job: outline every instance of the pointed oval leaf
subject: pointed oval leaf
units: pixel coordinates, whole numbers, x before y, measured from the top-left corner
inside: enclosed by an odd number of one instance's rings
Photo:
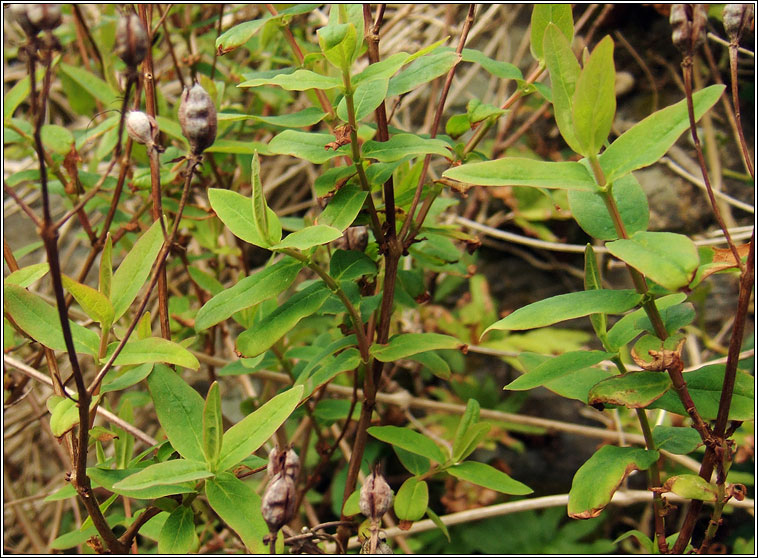
[[[100,388],[101,393],[105,393],[122,390],[137,384],[148,376],[152,372],[153,366],[151,363],[146,363],[124,371],[124,367],[120,370],[114,369],[107,373]]]
[[[99,281],[98,290],[106,297],[110,299],[111,295],[112,277],[113,273],[112,264],[112,241],[110,233],[108,233],[106,239],[101,255],[99,270]]]
[[[608,349],[615,352],[645,330],[640,321],[646,318],[645,310],[641,308],[624,316],[614,324],[612,328],[608,331],[607,342],[608,340]],[[663,316],[667,309],[683,302],[688,297],[683,293],[670,294],[659,298],[654,301],[657,308]]]
[[[594,191],[598,188],[593,178],[584,166],[577,162],[552,162],[514,157],[509,157],[496,160],[465,164],[448,170],[443,173],[443,177],[466,183],[485,186],[528,186],[555,189]]]
[[[79,409],[75,400],[66,398],[58,401],[58,402],[51,411],[50,426],[53,436],[60,437],[79,423]],[[96,406],[102,395],[94,396],[90,404],[90,411]]]
[[[613,356],[612,354],[600,351],[573,351],[549,359],[507,385],[504,389],[513,390],[528,390],[569,374],[576,371],[596,364]]]
[[[270,314],[266,316],[252,328],[241,333],[238,337],[236,343],[237,348],[240,353],[248,357],[254,357],[264,352],[291,330],[304,318],[316,312],[323,304],[332,292],[320,281],[311,285],[290,298]]]
[[[291,233],[280,242],[271,246],[272,250],[287,248],[292,248],[303,251],[313,247],[329,243],[341,237],[342,233],[339,229],[326,225],[312,225]]]
[[[331,76],[327,76],[303,69],[299,69],[292,73],[277,75],[271,78],[257,78],[244,81],[237,86],[241,88],[254,87],[265,85],[276,85],[281,87],[286,90],[295,91],[304,91],[309,89],[328,90],[342,86],[342,81],[338,78]]]
[[[118,482],[114,483],[113,488],[127,490],[140,490],[160,485],[169,485],[198,480],[213,476],[204,462],[198,462],[185,459],[175,459],[169,461],[157,463],[150,465]]]
[[[215,45],[219,53],[225,54],[244,44],[256,34],[270,18],[264,17],[265,18],[243,22],[228,29],[217,38]]]
[[[289,257],[285,257],[278,262],[254,274],[244,278],[228,289],[223,290],[209,300],[198,312],[195,319],[195,331],[202,331],[226,319],[239,311],[256,305],[263,301],[276,296],[288,288],[294,280],[302,267],[301,263]]]
[[[347,184],[338,190],[329,202],[327,206],[321,214],[316,220],[317,224],[328,225],[342,231],[348,228],[353,222],[362,208],[368,192],[364,191],[357,184]]]
[[[394,510],[398,519],[405,521],[415,521],[419,520],[425,515],[428,503],[428,486],[426,482],[415,477],[409,477],[401,486],[394,499]]]
[[[634,307],[640,302],[641,296],[633,290],[602,290],[584,291],[559,295],[545,299],[521,308],[488,327],[484,333],[492,329],[505,330],[523,330],[547,326],[562,321],[589,315],[595,313],[604,313],[615,314],[622,313]]]
[[[543,40],[546,29],[551,22],[557,27],[568,42],[572,41],[574,32],[573,19],[571,5],[565,4],[534,4],[531,20],[531,36],[530,47],[533,57],[538,60],[543,59],[546,49],[543,45]]]
[[[656,371],[640,371],[614,376],[598,383],[589,391],[588,400],[589,405],[606,404],[625,406],[631,408],[643,408],[662,396],[671,386],[671,381],[668,374]]]
[[[366,117],[372,114],[377,107],[383,102],[387,94],[389,83],[389,78],[380,78],[361,82],[355,89],[353,98],[355,117],[355,121],[359,122]],[[336,111],[337,116],[345,122],[349,121],[346,98],[343,98],[338,105]]]
[[[442,451],[433,440],[424,435],[412,430],[395,426],[375,426],[368,428],[368,433],[374,437],[382,441],[401,448],[415,454],[427,457],[440,464],[444,463],[446,459]]]
[[[59,351],[65,351],[66,347],[57,310],[37,295],[15,285],[7,284],[4,287],[4,309],[18,326],[31,337],[48,348]],[[97,356],[99,349],[99,339],[96,333],[81,326],[73,321],[69,321],[76,352]]]
[[[451,152],[446,142],[438,139],[424,138],[410,133],[401,133],[393,136],[390,140],[383,142],[368,140],[363,144],[362,153],[365,158],[371,158],[383,162],[398,161],[406,157],[430,154],[435,154],[444,157],[451,157]]]
[[[599,160],[608,182],[613,182],[618,178],[632,171],[652,164],[663,156],[689,126],[689,120],[686,99],[652,114],[628,130],[613,142],[601,155]],[[717,102],[726,87],[720,84],[710,86],[693,94],[694,113],[696,122]]]
[[[626,477],[634,470],[644,470],[651,466],[659,458],[659,452],[629,447],[621,447],[606,445],[601,448],[586,462],[579,468],[574,477],[569,495],[568,512],[569,516],[578,519],[587,519],[598,516],[611,500],[615,492]]]
[[[270,212],[268,207],[260,178],[260,165],[257,152],[253,156],[251,166],[252,196],[252,208],[253,220],[259,237],[266,241],[268,245],[278,241],[270,237],[270,231],[268,221],[268,213]]]
[[[402,465],[410,472],[414,475],[422,475],[429,471],[431,466],[429,459],[407,451],[397,446],[393,446],[394,451]]]
[[[459,349],[465,345],[452,336],[434,333],[407,333],[397,335],[392,337],[387,344],[381,345],[373,345],[370,349],[370,353],[373,357],[382,362],[390,362],[426,351],[442,349]]]
[[[611,242],[606,245],[610,253],[636,269],[645,276],[667,289],[675,291],[688,285],[695,273],[699,264],[699,258],[696,246],[688,237],[674,233],[641,231],[633,235],[628,239],[622,239]]]
[[[518,495],[530,494],[534,491],[524,484],[514,479],[505,473],[489,465],[483,463],[471,461],[467,461],[448,468],[447,471],[455,477],[505,494]]]
[[[171,364],[194,370],[199,369],[199,362],[195,356],[178,343],[161,338],[150,337],[142,339],[132,339],[126,343],[114,362],[115,365],[134,365],[146,363],[155,363],[159,362]],[[118,343],[113,343],[109,348],[109,355],[114,351]]]
[[[181,505],[176,508],[170,513],[161,530],[158,539],[158,552],[162,554],[186,554],[195,548],[198,544],[198,538],[195,530],[194,517],[194,513],[191,507]]]
[[[213,471],[222,448],[223,436],[223,430],[221,404],[218,382],[214,382],[211,386],[208,392],[205,403],[203,415],[203,447],[206,459],[206,463]]]
[[[605,203],[601,194],[597,192],[570,190],[568,194],[569,205],[573,216],[582,229],[589,235],[600,240],[615,240],[619,238]],[[614,199],[626,231],[630,235],[647,229],[649,222],[649,210],[647,196],[634,175],[631,173],[620,178],[613,184],[612,195]]]
[[[113,274],[111,288],[112,293],[111,300],[114,310],[114,321],[123,316],[136,297],[151,272],[152,267],[163,243],[163,236],[159,221],[155,221],[151,227],[139,238]]]
[[[661,450],[665,450],[678,455],[685,455],[691,453],[701,445],[702,441],[697,431],[690,427],[673,427],[660,425],[654,427],[652,434],[655,447]]]
[[[26,288],[30,286],[38,280],[46,275],[49,270],[49,265],[46,261],[41,263],[35,264],[21,268],[13,272],[4,278],[4,284],[10,284],[18,286],[22,288]]]
[[[364,275],[374,275],[377,271],[376,265],[365,253],[354,250],[338,250],[333,253],[330,263],[330,275],[338,281],[355,279]]]
[[[303,393],[303,386],[295,386],[290,389],[274,397],[252,413],[230,428],[223,436],[223,443],[219,457],[218,470],[223,471],[234,466],[262,446],[286,420],[298,405]]]
[[[158,419],[172,446],[185,458],[198,462],[204,461],[204,457],[202,437],[202,426],[204,401],[200,395],[193,389],[175,372],[164,365],[156,365],[147,380],[150,393],[155,406]]]
[[[209,203],[218,217],[229,229],[235,236],[253,245],[266,248],[270,246],[269,242],[259,234],[253,213],[251,199],[233,191],[221,189],[208,189]],[[267,220],[269,228],[268,238],[281,239],[281,225],[277,216],[272,210],[268,209],[267,214]]]
[[[251,554],[264,554],[268,552],[268,546],[263,544],[263,539],[268,533],[268,528],[261,514],[261,498],[253,489],[230,473],[221,473],[206,482],[205,491],[209,504],[222,520],[238,534]]]
[[[436,52],[416,59],[398,74],[390,79],[387,97],[399,95],[406,93],[446,73],[458,62],[460,58],[458,54],[451,50]]]
[[[587,156],[597,155],[608,137],[615,114],[616,108],[615,79],[615,69],[613,59],[613,40],[607,35],[594,49],[583,69],[576,83],[572,107],[574,127],[577,140],[584,148],[582,155]]]
[[[114,309],[110,301],[106,296],[93,288],[78,282],[63,274],[61,277],[63,285],[73,296],[87,315],[95,321],[108,327],[112,323],[114,316]]]
[[[552,97],[555,119],[562,136],[571,149],[578,153],[582,152],[582,146],[576,136],[573,111],[574,96],[577,82],[581,74],[581,68],[566,36],[556,25],[549,23],[544,32],[544,55],[546,65],[550,73]]]
[[[337,156],[347,154],[346,148],[341,148],[337,150],[328,150],[324,147],[334,140],[334,136],[326,133],[320,133],[306,132],[294,130],[285,130],[273,138],[268,145],[269,150],[274,154],[282,154],[291,155],[308,161],[315,164],[322,164]]]
[[[665,481],[663,487],[667,492],[671,492],[683,498],[712,502],[716,502],[718,498],[718,489],[716,485],[708,482],[700,476],[692,474],[685,474],[670,477]]]

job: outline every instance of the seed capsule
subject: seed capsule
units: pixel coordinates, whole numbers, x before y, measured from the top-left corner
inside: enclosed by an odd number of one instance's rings
[[[753,26],[754,12],[754,6],[751,4],[728,4],[724,7],[723,14],[723,21],[724,27],[731,41],[737,43],[746,30]]]
[[[132,13],[121,18],[118,23],[116,31],[114,50],[119,57],[125,62],[127,66],[134,68],[145,58],[148,47],[148,40],[146,31],[139,17],[136,14]]]
[[[279,473],[283,473],[295,481],[300,471],[300,460],[295,450],[291,448],[285,451],[275,447],[269,454],[269,461],[267,467],[268,474],[272,478]]]
[[[217,131],[217,118],[215,106],[209,94],[196,82],[191,89],[185,88],[182,94],[178,117],[184,136],[188,141],[193,155],[198,155],[214,143]]]
[[[25,4],[12,4],[9,9],[15,20],[22,28],[28,36],[33,36],[38,32],[28,19],[28,11],[29,5]]]
[[[130,111],[125,120],[125,126],[128,134],[132,139],[138,143],[149,146],[153,146],[158,134],[159,130],[157,123],[152,117],[141,111]]]
[[[293,517],[296,497],[295,485],[293,479],[281,473],[277,473],[267,486],[262,501],[261,510],[263,517],[267,524],[271,533],[276,533]]]
[[[696,4],[673,4],[671,7],[670,18],[670,23],[672,27],[672,40],[675,46],[685,55],[693,53],[695,49],[705,41],[705,34],[706,14],[703,6]]]
[[[361,489],[360,495],[359,506],[362,514],[374,520],[380,519],[389,509],[392,503],[393,495],[391,488],[382,475],[375,469],[365,480]]]
[[[59,26],[62,20],[60,5],[54,4],[30,4],[27,9],[27,18],[31,25],[38,31],[46,31],[54,29]]]

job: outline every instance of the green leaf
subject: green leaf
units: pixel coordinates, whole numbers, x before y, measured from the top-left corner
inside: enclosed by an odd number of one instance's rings
[[[423,84],[427,83],[440,76],[447,73],[460,59],[459,55],[451,50],[446,50],[441,52],[437,52],[416,59],[397,75],[390,79],[387,97],[401,95],[410,91]]]
[[[169,461],[152,464],[120,481],[113,484],[113,489],[132,490],[141,490],[161,485],[170,485],[207,478],[214,474],[207,470],[207,465],[203,462],[192,461],[185,459],[175,459]]]
[[[465,164],[448,170],[443,173],[443,177],[471,184],[486,186],[529,186],[556,189],[596,191],[598,187],[590,174],[582,164],[577,162],[552,162],[514,157],[508,157],[503,159]]]
[[[65,156],[70,152],[74,142],[74,138],[72,134],[68,129],[58,125],[46,124],[41,128],[41,135],[44,146],[49,150],[54,152],[59,155]]]
[[[204,455],[202,437],[202,422],[204,402],[201,396],[185,382],[180,376],[165,365],[156,365],[147,380],[149,389],[159,421],[174,449],[187,459],[199,462],[204,462]]]
[[[442,451],[433,440],[424,435],[409,429],[395,426],[375,426],[368,428],[368,433],[374,437],[382,441],[401,448],[412,453],[426,457],[440,464],[445,463],[446,459]]]
[[[433,512],[432,508],[427,508],[427,515],[430,519],[443,533],[448,541],[451,542],[451,538],[448,530],[446,525],[442,521],[437,514]]]
[[[440,356],[434,351],[429,351],[412,355],[409,359],[421,364],[436,376],[447,381],[451,376],[450,367],[445,359]]]
[[[347,517],[351,517],[360,513],[360,490],[355,490],[348,498],[345,502],[343,510],[343,514]]]
[[[351,65],[355,58],[356,50],[358,39],[356,27],[350,23],[331,23],[317,31],[319,45],[322,52],[329,62],[342,71],[349,71]]]
[[[552,88],[552,97],[555,119],[562,136],[571,149],[578,153],[582,153],[582,147],[576,136],[573,109],[574,96],[577,83],[581,74],[581,69],[571,48],[570,41],[556,25],[549,23],[544,32],[545,62],[550,73]],[[534,26],[532,32],[534,37]]]
[[[288,127],[293,128],[308,127],[317,124],[326,117],[326,113],[316,107],[309,107],[297,112],[267,116],[251,114],[218,113],[218,122],[230,122],[248,120],[253,120],[275,126]]]
[[[584,291],[559,295],[542,300],[521,308],[488,327],[484,333],[492,329],[503,330],[523,330],[547,326],[562,321],[598,313],[606,313],[615,314],[622,313],[636,306],[641,301],[641,296],[633,290],[601,290]]]
[[[341,230],[335,228],[327,225],[312,225],[291,233],[281,241],[271,246],[272,251],[285,248],[292,248],[303,251],[316,246],[326,244],[333,241],[342,236]]]
[[[300,320],[316,312],[328,298],[331,292],[323,282],[319,281],[294,295],[264,318],[251,329],[244,331],[238,336],[236,345],[240,353],[248,357],[252,357],[262,353],[268,349],[282,337],[293,329]]]
[[[586,291],[602,289],[602,280],[597,261],[592,245],[588,243],[585,249],[584,276],[584,286]],[[602,343],[606,343],[607,335],[607,317],[604,313],[590,314],[590,319],[594,330]]]
[[[101,255],[99,270],[99,279],[98,290],[106,297],[110,300],[111,296],[112,278],[113,273],[112,264],[112,241],[110,233],[108,233],[106,239]]]
[[[580,226],[588,235],[601,240],[615,240],[619,238],[603,198],[599,192],[571,190],[567,193],[571,211],[575,219]],[[630,235],[647,229],[649,222],[649,210],[647,196],[634,175],[630,173],[620,178],[614,183],[611,191],[626,231]]]
[[[683,374],[689,392],[701,417],[705,420],[715,420],[717,416],[720,397],[724,380],[725,364],[706,366]],[[729,412],[729,420],[750,421],[754,420],[754,377],[738,369],[736,376],[732,402]],[[684,416],[688,415],[677,395],[676,391],[672,388],[660,398],[651,404],[651,408],[663,409]]]
[[[701,445],[702,441],[697,431],[690,427],[673,427],[660,425],[654,427],[652,434],[655,447],[661,450],[665,450],[678,455],[685,455],[691,453]]]
[[[345,154],[345,149],[335,150],[328,150],[324,147],[335,139],[331,134],[306,132],[293,130],[285,130],[276,136],[269,142],[268,147],[272,154],[285,154],[303,159],[315,164],[322,164],[337,156]]]
[[[355,89],[353,95],[353,99],[355,114],[355,121],[359,122],[366,117],[372,114],[377,107],[383,102],[387,94],[389,83],[389,78],[381,78],[361,82]],[[344,96],[336,108],[336,113],[339,118],[345,122],[349,122],[347,107],[347,102]]]
[[[256,152],[253,156],[251,166],[252,194],[252,208],[253,220],[259,237],[263,239],[269,245],[280,240],[272,238],[270,234],[270,229],[268,221],[268,214],[270,211],[268,207],[260,178],[260,163]]]
[[[688,237],[673,233],[639,231],[629,238],[617,240],[606,245],[610,253],[636,269],[645,276],[669,290],[675,291],[688,285],[699,265],[699,258],[696,246]]]
[[[615,69],[613,59],[613,40],[607,35],[595,48],[586,63],[577,81],[573,99],[573,119],[577,142],[583,146],[584,151],[580,153],[587,157],[597,155],[607,139],[611,129],[616,109],[615,80]]]
[[[58,351],[66,351],[66,346],[57,309],[50,305],[37,295],[15,285],[5,284],[3,293],[4,301],[4,309],[17,325],[31,337],[46,347]],[[97,356],[99,348],[99,339],[97,334],[70,320],[69,322],[76,352]]]
[[[132,339],[126,343],[114,362],[115,365],[131,365],[161,362],[195,370],[199,369],[199,362],[195,356],[178,343],[161,338],[150,337],[142,339]],[[113,343],[109,347],[108,356],[115,350],[117,343]]]
[[[130,490],[116,489],[113,485],[145,469],[103,469],[96,467],[88,467],[87,473],[94,483],[98,484],[108,490],[127,497],[149,500],[169,495],[195,493],[194,485],[196,482],[191,481],[178,484],[169,484],[157,485],[143,489],[137,490]]]
[[[29,75],[21,79],[4,95],[3,112],[3,118],[6,120],[12,117],[14,112],[29,95],[31,90]]]
[[[573,38],[573,19],[571,6],[567,4],[535,4],[533,10],[531,18],[531,36],[530,47],[533,57],[538,60],[543,59],[543,51],[549,52],[549,46],[543,47],[543,39],[545,35],[545,30],[551,22],[555,24],[569,44]]]
[[[376,274],[377,270],[376,265],[371,259],[362,252],[355,250],[338,250],[333,253],[330,263],[330,275],[338,281],[355,279],[362,276]]]
[[[286,256],[278,262],[254,274],[242,279],[230,288],[222,291],[210,299],[198,312],[195,319],[195,331],[202,331],[226,319],[237,312],[256,305],[277,295],[287,289],[295,279],[302,266],[300,262]]]
[[[252,210],[252,200],[236,192],[223,189],[208,189],[208,195],[209,203],[219,218],[230,230],[237,237],[251,244],[266,248],[271,245],[265,238],[260,236]],[[268,238],[276,239],[276,243],[281,237],[281,225],[277,216],[272,210],[267,209],[267,220],[269,228]]]
[[[401,133],[395,135],[386,142],[368,140],[363,144],[362,153],[365,158],[375,159],[381,162],[397,161],[409,156],[414,156],[430,154],[434,154],[450,158],[451,153],[446,142],[438,139],[430,139],[407,133]]]
[[[46,275],[49,270],[49,264],[46,262],[42,262],[37,264],[33,264],[19,269],[11,273],[4,278],[4,285],[12,284],[25,289],[30,286],[38,280]]]
[[[220,138],[213,142],[215,143],[204,151],[207,153],[226,153],[233,154],[252,155],[257,152],[261,155],[271,155],[267,145],[259,142],[251,141],[240,141]],[[161,123],[160,116],[157,117],[163,131],[163,124]],[[169,135],[172,134],[166,130]]]
[[[104,329],[110,326],[113,320],[114,314],[114,309],[109,299],[104,295],[98,291],[86,285],[79,283],[65,275],[61,276],[63,285],[73,296],[87,315],[95,321],[101,324],[105,324]]]
[[[138,383],[147,377],[152,371],[153,367],[152,363],[146,363],[124,371],[118,375],[116,370],[112,369],[111,372],[107,373],[103,381],[100,392],[105,393],[122,390],[132,386]]]
[[[534,492],[528,486],[512,478],[508,475],[489,465],[483,463],[471,461],[467,461],[459,464],[454,465],[446,470],[455,477],[501,493],[513,495],[525,495]]]
[[[611,500],[613,495],[625,478],[634,470],[644,470],[651,466],[659,457],[659,452],[629,447],[619,447],[608,445],[601,448],[586,462],[579,468],[574,477],[569,495],[568,512],[569,516],[578,519],[587,519],[598,516]]]
[[[230,28],[220,35],[216,40],[215,46],[219,54],[225,54],[244,44],[256,34],[270,18],[265,16],[264,18],[241,23]]]
[[[118,320],[127,310],[136,297],[150,273],[154,262],[160,250],[164,240],[159,221],[155,221],[151,227],[139,238],[113,274],[111,289],[111,300],[114,310],[114,321]]]
[[[199,287],[215,296],[225,290],[223,285],[211,274],[193,266],[189,266],[187,269],[191,278]]]
[[[371,64],[364,70],[358,74],[352,77],[352,83],[355,87],[364,82],[380,79],[391,78],[408,60],[410,55],[404,52],[398,52],[378,62]]]
[[[194,518],[194,514],[192,508],[184,505],[180,505],[170,513],[161,530],[158,540],[158,552],[162,554],[185,554],[198,547],[198,538],[195,531]]]
[[[604,360],[610,359],[613,355],[602,351],[573,351],[549,359],[508,384],[504,389],[517,391],[532,389],[555,379],[563,377],[583,368],[595,365]]]
[[[372,345],[370,349],[370,353],[373,357],[382,362],[390,362],[424,352],[432,350],[445,349],[459,349],[464,345],[454,337],[446,335],[434,333],[406,333],[396,335],[391,338],[387,344],[381,345]]]
[[[317,219],[317,223],[323,225],[328,225],[342,231],[348,228],[353,222],[359,213],[368,194],[355,184],[347,184],[338,190],[329,202],[327,206]]]
[[[342,81],[338,78],[332,76],[328,76],[316,73],[309,70],[299,69],[292,73],[286,74],[280,74],[270,78],[257,78],[244,81],[237,86],[241,88],[254,87],[265,85],[276,85],[290,91],[304,91],[309,89],[328,90],[342,86]]]
[[[588,400],[589,405],[606,404],[624,406],[631,408],[644,408],[664,394],[672,385],[668,374],[663,372],[642,370],[638,372],[631,372],[609,378],[598,383],[589,391]]]
[[[622,317],[608,332],[607,340],[608,344],[608,349],[615,352],[623,346],[632,340],[645,329],[639,325],[640,320],[646,317],[645,310],[641,308],[633,312]],[[654,301],[657,308],[662,314],[669,308],[680,303],[686,299],[685,293],[677,293],[659,298]]]
[[[630,537],[635,537],[647,554],[655,554],[656,546],[648,536],[637,530],[631,530],[616,538],[612,543],[617,544]]]
[[[60,70],[74,81],[95,98],[101,101],[106,109],[113,109],[120,106],[119,95],[110,85],[83,68],[61,63],[59,66]]]
[[[209,390],[205,402],[203,416],[203,446],[206,462],[210,469],[214,471],[216,463],[222,449],[223,435],[223,430],[221,404],[218,383],[214,381]]]
[[[76,401],[66,398],[58,401],[51,411],[50,428],[54,436],[59,438],[79,423],[79,409]],[[90,410],[94,409],[102,395],[99,395],[92,398],[90,405]]]
[[[431,466],[430,462],[427,458],[407,451],[397,446],[393,446],[393,449],[402,465],[410,472],[415,475],[422,475],[429,471]]]
[[[394,511],[398,519],[405,521],[416,521],[421,519],[425,514],[427,509],[429,496],[428,491],[428,486],[426,482],[415,477],[410,477],[402,484],[395,497],[394,502]]]
[[[461,455],[464,448],[464,442],[466,435],[470,428],[478,423],[480,412],[480,405],[476,399],[469,398],[467,402],[466,408],[458,424],[454,437],[452,455],[454,461],[459,461],[464,458]]]
[[[466,62],[470,62],[478,64],[489,73],[501,79],[523,79],[523,75],[517,67],[509,63],[494,60],[485,55],[480,51],[475,49],[463,48],[461,54],[462,60]]]
[[[345,350],[335,357],[328,358],[325,363],[321,366],[311,375],[302,382],[305,389],[303,397],[309,397],[317,388],[331,380],[339,374],[346,371],[356,369],[362,360],[360,353],[356,348],[350,348]],[[301,381],[298,377],[298,383]]]
[[[689,120],[686,99],[652,114],[628,130],[613,142],[601,155],[599,160],[608,182],[613,182],[620,177],[632,171],[652,164],[661,158],[689,126]],[[710,86],[693,94],[693,101],[695,120],[699,120],[716,102],[726,87],[720,84]]]
[[[700,476],[692,474],[685,474],[669,477],[664,483],[663,488],[683,498],[712,502],[718,501],[718,488],[713,484],[708,482]]]
[[[238,534],[251,554],[264,554],[268,552],[267,546],[263,544],[263,538],[268,532],[268,528],[261,514],[261,498],[253,489],[230,473],[221,473],[214,478],[206,481],[205,491],[209,504],[222,520]]]
[[[234,466],[261,447],[276,431],[283,424],[299,403],[303,392],[302,386],[296,386],[276,396],[233,426],[224,434],[222,447],[218,463],[218,471],[224,471]]]

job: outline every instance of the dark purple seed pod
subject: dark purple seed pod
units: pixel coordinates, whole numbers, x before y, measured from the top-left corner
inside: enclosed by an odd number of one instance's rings
[[[296,480],[300,470],[300,461],[298,456],[294,449],[281,450],[277,447],[270,451],[267,469],[270,478],[273,478],[276,474],[282,473],[294,480]]]
[[[29,4],[27,10],[27,17],[32,26],[38,31],[50,31],[59,26],[62,20],[60,5],[54,4]]]
[[[740,38],[745,32],[753,26],[754,14],[754,4],[728,4],[724,7],[723,14],[723,24],[728,36],[733,43],[738,43]]]
[[[143,25],[140,19],[135,13],[131,13],[122,17],[119,21],[116,29],[114,49],[116,53],[125,63],[129,67],[133,68],[143,61],[146,55],[149,46],[147,34]]]
[[[196,82],[192,88],[185,88],[182,94],[178,115],[178,119],[182,129],[183,134],[188,141],[193,155],[198,155],[214,143],[217,131],[217,118],[215,105],[209,94]]]
[[[262,500],[261,509],[262,515],[268,526],[271,533],[276,533],[293,518],[296,495],[295,483],[292,478],[281,473],[277,473],[269,483],[265,490]]]
[[[393,494],[389,485],[378,470],[374,470],[371,474],[367,476],[362,486],[360,493],[359,505],[362,514],[373,520],[379,520],[389,509],[393,500]]]
[[[28,8],[31,7],[27,4],[12,4],[9,9],[14,19],[22,28],[27,35],[31,37],[36,35],[38,31],[31,23],[28,17]]]
[[[705,27],[707,19],[704,6],[699,4],[671,4],[670,23],[672,27],[672,40],[675,46],[685,55],[691,55],[697,47],[701,45],[705,40],[706,31]]]

